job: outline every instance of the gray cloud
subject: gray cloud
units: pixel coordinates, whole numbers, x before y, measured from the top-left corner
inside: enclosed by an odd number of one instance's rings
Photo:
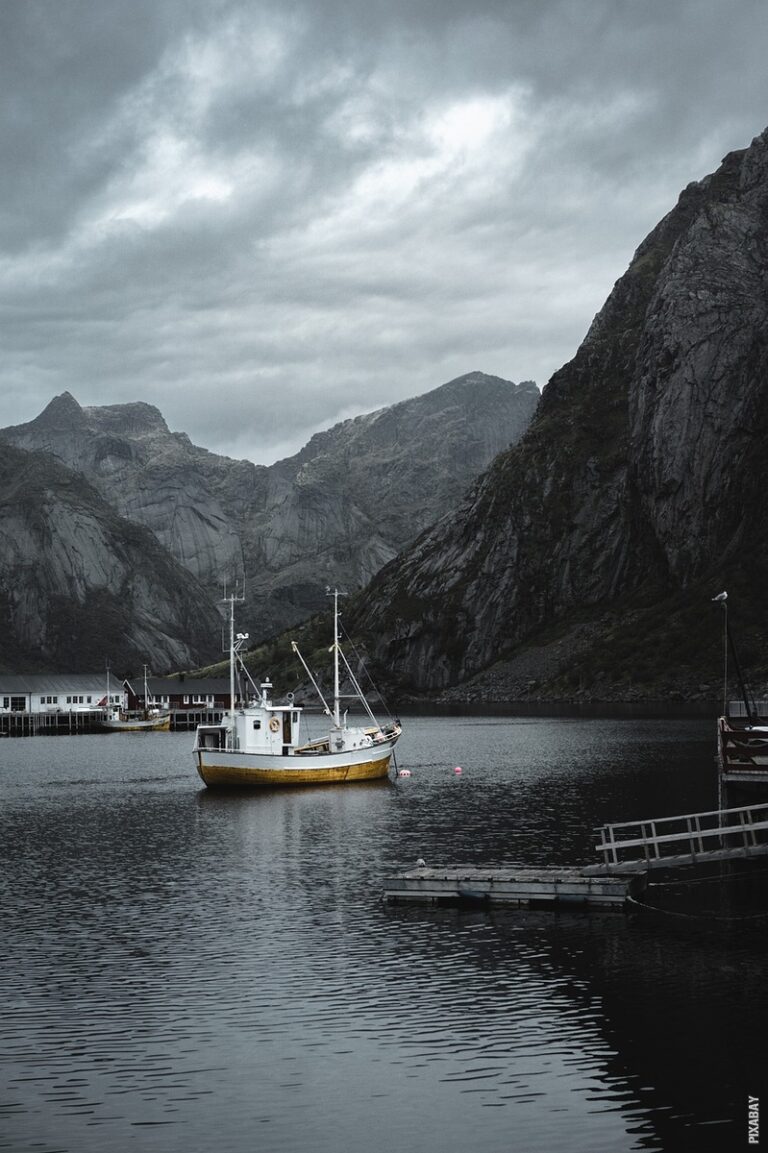
[[[171,425],[214,450],[266,462],[296,449],[320,426],[424,390],[472,369],[543,383],[575,350],[589,323],[646,232],[671,208],[682,186],[713,169],[727,150],[745,146],[768,122],[767,11],[757,0],[659,2],[540,0],[430,0],[262,2],[28,0],[0,6],[0,311],[2,424],[27,420],[66,387],[84,404],[148,400],[158,404]]]

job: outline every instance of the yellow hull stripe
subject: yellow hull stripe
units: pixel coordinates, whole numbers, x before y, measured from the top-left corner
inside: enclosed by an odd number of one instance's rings
[[[202,765],[198,756],[198,771],[205,784],[211,786],[223,785],[246,786],[274,786],[349,782],[381,778],[387,775],[392,754],[388,752],[385,757],[379,760],[361,764],[336,767],[326,767],[286,769],[278,768],[256,768],[245,766],[230,766]]]

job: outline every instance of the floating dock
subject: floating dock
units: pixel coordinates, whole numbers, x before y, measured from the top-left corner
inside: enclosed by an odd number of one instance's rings
[[[646,882],[645,870],[640,868],[631,874],[624,873],[619,876],[586,874],[581,867],[513,867],[491,868],[460,867],[437,868],[417,867],[384,880],[384,900],[393,903],[424,903],[433,904],[478,903],[550,908],[593,907],[611,910],[621,909],[629,896],[635,896],[644,890]]]

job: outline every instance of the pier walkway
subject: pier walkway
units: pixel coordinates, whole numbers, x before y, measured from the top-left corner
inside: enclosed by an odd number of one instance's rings
[[[635,872],[639,869],[665,868],[721,860],[749,857],[768,853],[768,803],[631,822],[606,824],[598,830],[597,852],[604,858],[601,864],[585,867],[583,871],[589,875]]]

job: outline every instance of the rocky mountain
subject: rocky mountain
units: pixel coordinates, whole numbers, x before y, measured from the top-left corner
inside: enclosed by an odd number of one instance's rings
[[[90,671],[104,667],[107,659],[117,671],[140,670],[146,661],[156,672],[203,662],[220,652],[220,619],[199,583],[168,554],[147,529],[123,519],[83,478],[44,453],[30,453],[5,444],[0,457],[0,663],[8,670]]]
[[[448,515],[382,571],[351,608],[350,623],[369,638],[379,664],[416,690],[442,691],[460,684],[464,695],[587,694],[594,696],[669,691],[719,692],[722,613],[709,602],[723,587],[746,650],[743,661],[767,675],[768,531],[768,131],[747,149],[729,154],[715,173],[685,189],[676,206],[646,238],[594,321],[575,357],[550,380],[530,428],[517,446],[501,454],[454,515]]]
[[[143,403],[82,408],[68,392],[54,399],[34,421],[0,431],[2,441],[26,450],[48,453],[80,473],[121,516],[150,530],[161,546],[206,588],[209,602],[220,596],[223,583],[246,576],[248,591],[243,623],[255,639],[298,622],[323,606],[328,583],[358,589],[432,522],[457,505],[470,482],[526,430],[540,395],[533,381],[514,384],[475,371],[426,394],[344,422],[313,437],[299,454],[268,467],[218,456],[192,444],[186,435],[170,431],[157,408]]]

